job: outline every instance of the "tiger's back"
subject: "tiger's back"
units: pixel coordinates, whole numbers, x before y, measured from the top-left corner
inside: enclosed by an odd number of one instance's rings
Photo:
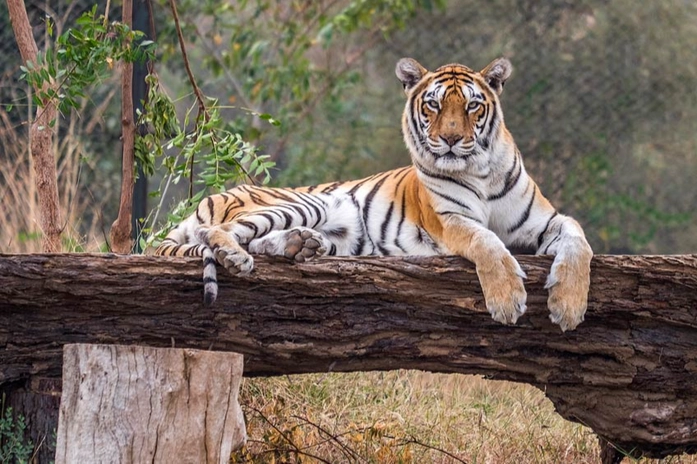
[[[423,208],[424,200],[419,198],[420,186],[414,167],[409,166],[373,175],[364,179],[293,188],[276,188],[241,185],[220,194],[210,196],[200,203],[195,214],[170,233],[157,250],[155,254],[193,256],[200,255],[201,243],[195,243],[196,229],[202,226],[215,226],[237,222],[262,235],[265,229],[272,230],[305,227],[318,231],[324,236],[327,255],[336,256],[365,255],[429,255],[444,254],[444,250],[430,236],[440,228],[435,212]],[[248,247],[249,243],[242,239],[240,244]]]

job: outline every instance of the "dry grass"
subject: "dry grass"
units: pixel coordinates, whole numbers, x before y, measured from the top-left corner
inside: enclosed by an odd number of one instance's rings
[[[58,191],[63,231],[62,236],[63,251],[98,251],[103,248],[104,236],[102,231],[101,214],[104,204],[118,198],[118,192],[113,196],[106,195],[98,203],[81,188],[81,172],[97,170],[95,160],[85,156],[87,152],[83,140],[93,131],[106,106],[104,102],[89,120],[82,120],[78,114],[73,113],[65,120],[59,119],[56,129],[60,132],[60,137],[55,136],[53,150],[57,157]],[[29,147],[28,124],[14,124],[5,110],[0,108],[0,145],[3,155],[0,159],[0,202],[3,206],[3,213],[0,217],[0,253],[28,253],[41,251],[41,234],[37,193]],[[113,93],[106,98],[111,101]]]
[[[242,387],[241,402],[245,411],[249,437],[247,447],[234,455],[232,462],[243,463],[317,462],[396,463],[595,463],[599,462],[599,449],[596,438],[590,429],[562,419],[542,392],[528,385],[486,380],[473,376],[436,374],[402,371],[294,376],[263,379],[247,379]],[[697,458],[686,456],[663,460],[672,463],[697,463]]]

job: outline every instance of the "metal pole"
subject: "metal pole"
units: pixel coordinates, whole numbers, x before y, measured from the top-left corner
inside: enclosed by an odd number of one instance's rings
[[[132,231],[135,244],[134,250],[137,254],[143,251],[140,246],[139,239],[143,225],[143,221],[147,215],[148,209],[147,203],[148,195],[148,186],[147,179],[139,165],[137,177],[134,188],[132,216]],[[132,91],[134,106],[134,121],[137,121],[137,110],[143,111],[143,103],[147,97],[147,87],[145,79],[148,73],[148,63],[144,61],[134,63],[133,70],[133,78]],[[146,0],[135,0],[133,3],[133,29],[144,32],[146,39],[150,39],[149,26],[150,23],[149,10]],[[139,135],[143,136],[147,128],[138,125],[137,130]]]

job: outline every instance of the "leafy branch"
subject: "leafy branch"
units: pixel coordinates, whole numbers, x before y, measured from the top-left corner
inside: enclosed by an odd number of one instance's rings
[[[136,156],[146,175],[152,175],[156,168],[156,159],[161,158],[160,167],[164,167],[167,173],[160,187],[153,195],[161,198],[159,205],[148,219],[143,231],[147,233],[152,232],[162,208],[164,196],[172,183],[177,184],[185,177],[188,181],[188,197],[175,206],[173,212],[168,215],[166,224],[147,239],[141,238],[141,245],[143,249],[156,244],[176,224],[189,215],[209,190],[216,192],[224,191],[227,184],[245,179],[256,184],[255,177],[263,175],[263,184],[270,180],[270,169],[276,164],[268,160],[269,155],[258,155],[256,147],[245,141],[239,133],[229,130],[220,113],[221,108],[216,99],[206,98],[197,83],[191,68],[175,0],[169,0],[169,6],[174,20],[175,30],[186,72],[194,96],[197,109],[193,130],[188,129],[193,106],[188,109],[183,123],[179,120],[174,103],[160,87],[156,74],[150,74],[146,79],[150,90],[143,112],[139,114],[139,123],[150,127],[149,133],[136,139]],[[275,125],[280,124],[268,114],[251,113]],[[196,183],[203,188],[195,192]]]
[[[69,29],[57,37],[55,46],[38,55],[36,63],[28,62],[20,68],[22,72],[20,77],[35,88],[42,89],[32,95],[33,102],[38,106],[43,108],[49,99],[55,103],[59,112],[64,114],[73,109],[80,110],[80,100],[87,97],[86,91],[107,76],[117,62],[134,62],[147,59],[154,54],[154,41],[142,40],[143,32],[133,31],[125,24],[115,21],[108,23],[104,15],[97,16],[96,4],[92,9],[80,16],[76,21],[76,27]],[[53,36],[53,25],[47,20],[47,31],[49,36]]]

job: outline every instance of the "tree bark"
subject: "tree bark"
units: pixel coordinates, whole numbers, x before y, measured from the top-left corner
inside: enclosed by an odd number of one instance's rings
[[[543,389],[563,417],[587,425],[619,449],[654,456],[697,451],[697,292],[697,256],[597,256],[592,263],[589,309],[585,320],[576,331],[563,333],[549,321],[544,286],[552,258],[520,255],[519,260],[527,275],[528,311],[514,327],[493,322],[486,310],[474,267],[464,259],[452,257],[362,258],[323,258],[307,264],[292,264],[280,259],[258,258],[255,271],[247,278],[233,278],[219,271],[220,296],[211,309],[202,305],[201,262],[196,259],[104,255],[0,256],[0,384],[34,375],[60,376],[60,348],[65,343],[112,343],[201,348],[244,353],[246,375],[273,375],[316,372],[382,370],[405,368],[486,375],[490,378],[529,383]]]
[[[57,252],[61,250],[61,243],[60,236],[62,231],[58,196],[56,162],[52,149],[52,141],[53,129],[57,116],[57,108],[54,100],[46,97],[38,109],[36,117],[30,127],[30,150],[35,173],[35,180],[37,188],[40,217],[39,221],[42,233],[42,247],[45,252]],[[33,36],[32,31],[23,0],[7,0],[9,14],[18,47],[25,65],[29,62],[37,65],[38,48]],[[43,87],[33,89],[38,93],[47,91],[53,85],[45,82]]]
[[[133,244],[131,237],[133,199],[135,164],[135,122],[132,87],[133,83],[133,64],[125,61],[122,64],[122,96],[122,166],[121,191],[118,215],[111,228],[110,234],[111,250],[117,253],[126,254],[131,253]],[[132,28],[132,15],[133,5],[132,0],[123,0],[123,14],[122,22]]]
[[[71,344],[64,347],[63,385],[57,441],[56,464],[95,462],[130,464],[149,462],[173,463],[178,462],[228,464],[232,451],[242,446],[246,439],[244,420],[238,401],[238,394],[242,376],[243,358],[235,354],[184,349],[169,349],[134,346],[80,345]]]

